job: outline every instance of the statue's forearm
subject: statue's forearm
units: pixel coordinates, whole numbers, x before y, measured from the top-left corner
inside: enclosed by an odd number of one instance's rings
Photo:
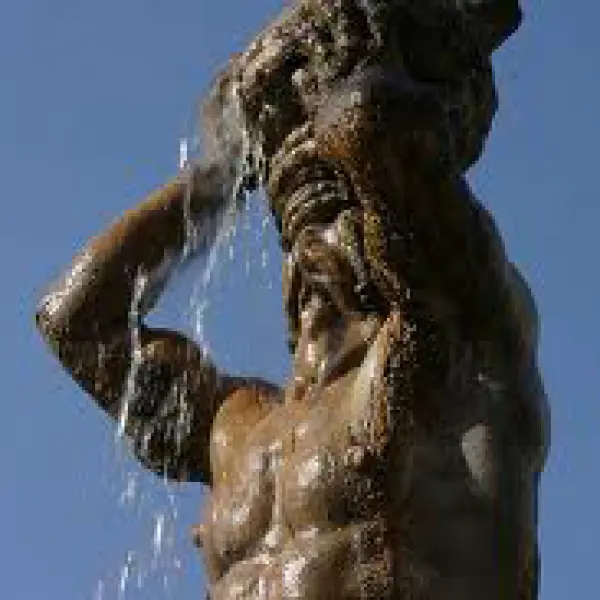
[[[93,238],[75,258],[72,264],[51,287],[38,307],[38,319],[46,326],[74,338],[89,340],[91,332],[101,337],[117,329],[128,328],[133,313],[142,316],[148,310],[167,277],[179,262],[188,241],[186,218],[190,208],[194,221],[210,220],[221,204],[222,187],[216,184],[212,172],[197,172],[190,196],[185,176],[178,177],[149,195],[140,205],[128,211],[101,234]]]

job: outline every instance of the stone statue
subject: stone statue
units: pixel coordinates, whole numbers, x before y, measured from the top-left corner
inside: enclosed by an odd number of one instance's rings
[[[206,154],[88,243],[40,304],[36,319],[42,335],[71,376],[115,419],[121,418],[126,397],[125,431],[143,465],[174,480],[203,482],[211,488],[203,522],[193,534],[203,550],[211,599],[312,599],[534,600],[538,594],[537,488],[549,444],[547,403],[537,366],[538,318],[528,287],[506,256],[492,218],[472,194],[463,174],[480,156],[497,106],[490,55],[518,27],[521,17],[518,0],[304,0],[293,3],[222,71],[202,107]],[[281,234],[285,302],[294,370],[285,389],[259,379],[233,377],[219,371],[194,342],[173,331],[149,328],[142,320],[178,263],[206,250],[212,228],[228,197],[262,185]]]

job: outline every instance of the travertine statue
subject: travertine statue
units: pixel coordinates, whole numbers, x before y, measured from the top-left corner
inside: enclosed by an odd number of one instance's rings
[[[537,597],[537,488],[548,445],[548,409],[536,362],[538,319],[528,288],[508,259],[491,217],[472,195],[463,174],[479,158],[497,105],[489,56],[520,24],[517,0],[305,0],[294,3],[222,72],[204,106],[205,156],[93,239],[41,302],[37,315],[40,331],[64,366],[101,407],[122,423],[142,463],[172,479],[198,481],[212,487],[203,523],[194,530],[197,543],[203,548],[211,599],[266,599],[531,600]],[[282,237],[285,306],[288,317],[294,370],[284,390],[264,381],[232,377],[220,372],[192,341],[175,332],[148,328],[142,320],[177,263],[207,248],[206,234],[230,195],[263,185]]]

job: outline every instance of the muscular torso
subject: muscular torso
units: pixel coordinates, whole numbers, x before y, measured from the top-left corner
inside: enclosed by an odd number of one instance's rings
[[[371,413],[374,409],[372,379],[367,371],[385,350],[386,334],[383,329],[359,368],[348,372],[324,389],[306,391],[296,398],[291,387],[286,398],[266,397],[259,392],[241,392],[228,399],[215,423],[211,448],[213,466],[219,470],[206,509],[202,539],[208,570],[213,580],[212,597],[216,599],[235,598],[324,598],[361,597],[361,570],[369,570],[373,563],[381,560],[372,546],[382,531],[380,499],[365,492],[365,486],[376,486],[373,480],[374,422]],[[240,410],[245,415],[240,421]]]
[[[302,330],[292,380],[281,397],[260,389],[239,391],[227,399],[214,422],[211,443],[212,488],[198,536],[205,558],[212,600],[302,598],[308,600],[408,598],[434,600],[525,599],[523,573],[533,539],[531,506],[536,457],[523,446],[532,442],[509,433],[516,427],[540,431],[539,399],[517,394],[521,346],[498,370],[500,350],[477,347],[478,340],[498,339],[491,320],[507,331],[522,315],[490,317],[488,297],[512,295],[502,273],[510,270],[489,224],[480,222],[487,243],[479,246],[472,236],[468,193],[420,185],[418,164],[437,164],[445,151],[442,137],[412,118],[417,106],[404,101],[418,91],[400,63],[358,74],[329,97],[331,81],[317,81],[314,87],[318,102],[308,93],[311,70],[326,75],[327,70],[280,48],[287,40],[283,26],[241,58],[241,93],[249,125],[260,123],[264,154],[270,162],[269,198],[281,226],[285,256],[301,264],[302,277],[340,294],[338,310],[361,313],[344,287],[350,279],[335,269],[346,260],[337,250],[344,245],[340,211],[357,211],[369,272],[389,304],[378,311],[374,328],[329,365],[333,375],[302,384],[312,367],[311,348],[302,350]],[[393,297],[402,291],[392,284],[406,277],[444,323],[437,329],[456,328],[445,341],[417,332],[419,350],[407,350],[413,363],[399,366],[397,359],[412,342],[401,339]],[[469,105],[484,107],[463,117],[458,162],[470,163],[480,150],[481,137],[494,110],[474,90]],[[448,353],[443,375],[427,381],[428,351]],[[384,226],[373,233],[372,249],[366,214],[377,211]],[[297,296],[303,293],[290,284],[288,309],[294,326]],[[401,378],[418,372],[421,384],[408,395]],[[317,358],[336,357],[327,343],[312,347]],[[435,104],[423,119],[426,125],[439,118]],[[406,227],[387,233],[410,218],[424,229]],[[519,323],[525,340],[532,314]],[[379,94],[396,102],[381,105]],[[336,202],[330,215],[327,193]],[[479,282],[485,272],[494,285]],[[409,247],[405,242],[413,235],[418,241]],[[324,46],[342,38],[333,34]],[[514,407],[532,401],[525,411]],[[311,246],[313,233],[322,241]],[[312,181],[319,176],[323,190]]]
[[[395,333],[394,316],[374,328],[372,338],[365,340],[362,357],[354,367],[320,389],[309,388],[296,398],[291,387],[283,399],[260,389],[239,391],[227,400],[213,425],[212,444],[213,487],[199,532],[210,582],[212,600],[268,598],[343,599],[424,597],[462,600],[498,597],[498,486],[507,448],[501,449],[499,419],[485,384],[439,391],[437,401],[456,405],[448,409],[445,421],[433,430],[414,422],[395,405],[401,403],[385,376]],[[473,365],[466,365],[462,375],[477,380]],[[451,396],[462,393],[462,402]]]

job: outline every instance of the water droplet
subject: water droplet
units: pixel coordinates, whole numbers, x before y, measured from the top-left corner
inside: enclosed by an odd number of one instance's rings
[[[162,548],[164,530],[164,526],[165,518],[164,514],[158,514],[155,518],[154,532],[153,539],[154,558],[156,559],[160,553]]]

